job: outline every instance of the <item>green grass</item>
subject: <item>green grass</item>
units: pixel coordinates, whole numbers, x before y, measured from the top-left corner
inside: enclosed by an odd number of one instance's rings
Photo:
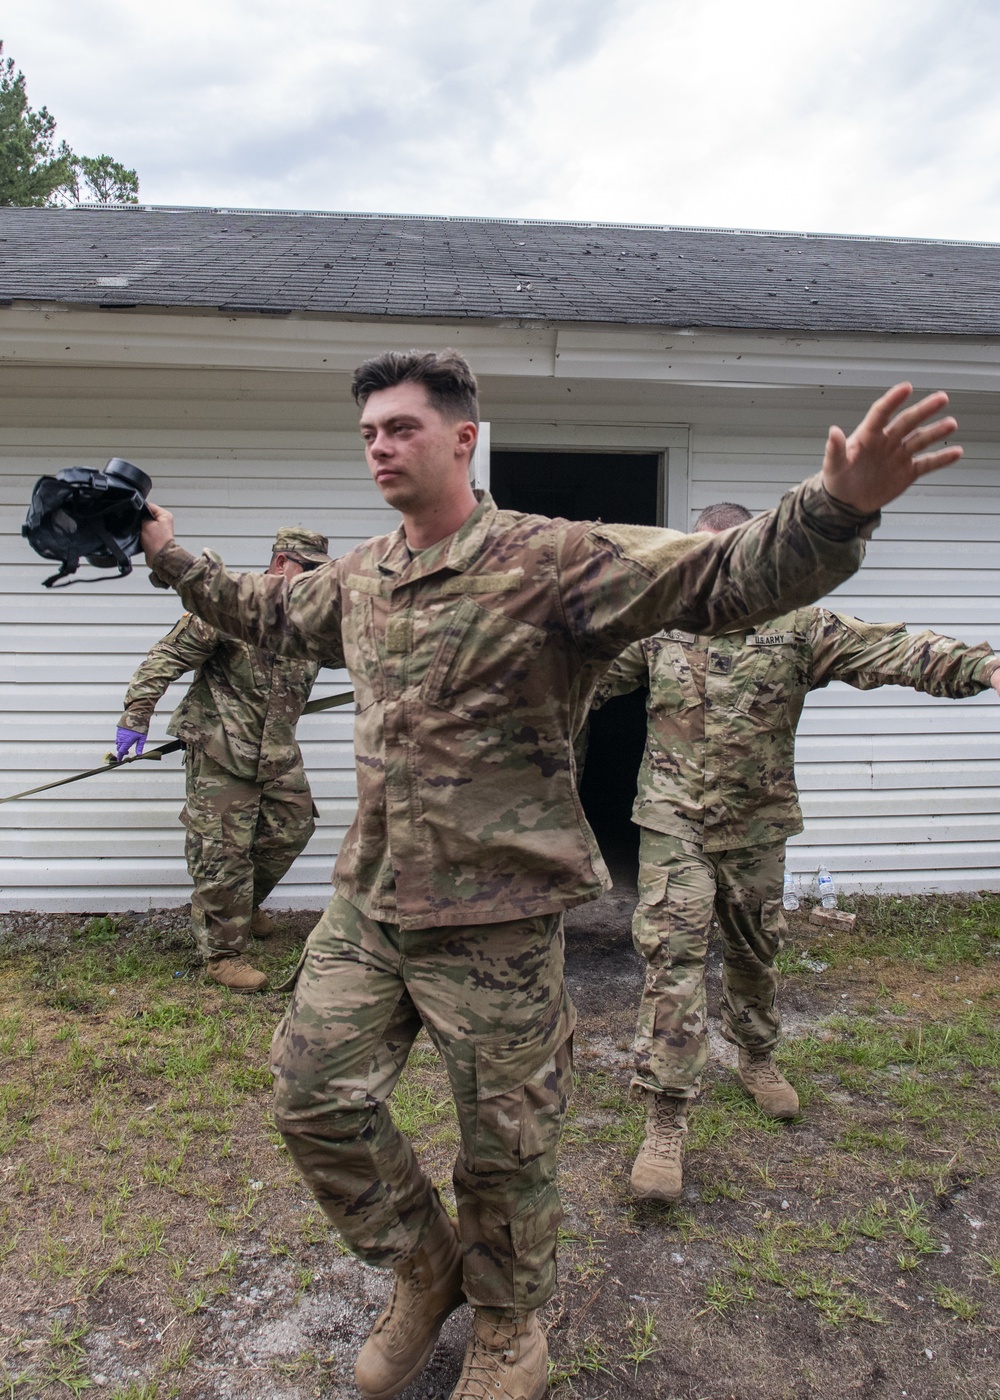
[[[218,1308],[243,1309],[258,1264],[280,1276],[286,1299],[320,1297],[340,1243],[317,1205],[309,1201],[283,1143],[269,1123],[268,1042],[283,999],[237,997],[177,972],[187,955],[150,933],[122,934],[112,920],[93,919],[56,953],[17,953],[0,967],[0,1153],[10,1154],[0,1214],[0,1266],[46,1323],[27,1348],[10,1332],[0,1337],[0,1398],[80,1395],[92,1385],[93,1345],[74,1318],[146,1314],[164,1331],[164,1345],[149,1343],[151,1328],[132,1332],[136,1380],[101,1386],[100,1394],[120,1400],[165,1400],[198,1387],[193,1359]],[[579,1064],[563,1151],[563,1188],[574,1231],[562,1234],[561,1285],[566,1312],[552,1330],[551,1384],[562,1394],[629,1386],[675,1344],[662,1319],[675,1303],[624,1301],[615,1291],[643,1234],[653,1234],[666,1255],[680,1244],[697,1249],[707,1272],[677,1274],[685,1319],[702,1338],[812,1316],[828,1328],[880,1326],[888,1278],[906,1277],[900,1303],[923,1293],[942,1325],[970,1338],[990,1320],[985,1290],[1000,1280],[1000,1255],[963,1253],[944,1261],[934,1197],[993,1170],[1000,1138],[1000,1033],[989,989],[934,998],[935,1018],[904,1003],[892,1019],[877,980],[897,985],[882,967],[860,974],[871,996],[864,1014],[836,1016],[783,1046],[779,1057],[809,1110],[805,1129],[768,1120],[728,1072],[715,1070],[689,1120],[687,1181],[697,1191],[683,1207],[637,1206],[628,1196],[628,1168],[644,1134],[645,1106],[629,1092],[629,1065]],[[931,903],[898,916],[889,900],[869,935],[822,937],[821,958],[841,965],[908,949],[907,966],[931,958],[974,965],[992,957],[1000,899],[942,909]],[[439,1187],[446,1190],[459,1133],[446,1076],[437,1052],[419,1040],[391,1105]],[[328,1363],[307,1350],[264,1367],[263,1376],[301,1377],[303,1394],[337,1383]],[[914,1328],[917,1314],[889,1307],[889,1323]],[[287,949],[263,954],[269,969],[296,961]],[[611,1043],[628,1046],[616,1024]]]
[[[858,913],[858,922],[852,934],[824,941],[822,956],[834,969],[862,958],[882,958],[931,972],[947,966],[980,966],[1000,951],[1000,896],[990,894],[980,898],[935,896],[917,897],[876,896],[840,897],[840,907]]]
[[[953,1315],[956,1319],[967,1322],[975,1319],[982,1310],[981,1304],[971,1299],[951,1288],[943,1285],[936,1285],[933,1290],[933,1296],[937,1306]]]
[[[595,1336],[588,1336],[564,1354],[549,1361],[548,1372],[548,1383],[552,1390],[570,1383],[581,1376],[592,1376],[600,1374],[610,1374],[610,1349],[603,1340]]]

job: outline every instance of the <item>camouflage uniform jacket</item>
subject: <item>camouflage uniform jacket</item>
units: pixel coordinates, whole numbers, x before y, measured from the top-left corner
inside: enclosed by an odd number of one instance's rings
[[[194,616],[186,613],[167,636],[154,645],[131,679],[120,726],[146,733],[155,707],[171,683],[192,669],[197,673],[172,717],[167,731],[204,752],[236,777],[257,782],[270,781],[289,771],[301,758],[294,731],[321,665],[317,661],[288,658],[229,637]]]
[[[816,478],[786,496],[777,510],[722,535],[685,535],[655,528],[571,522],[498,510],[488,494],[456,533],[412,556],[402,529],[368,542],[284,589],[274,577],[230,574],[208,550],[197,559],[172,541],[154,559],[155,573],[177,588],[185,603],[216,627],[292,656],[324,657],[341,648],[356,694],[355,748],[359,809],[337,860],[333,878],[341,894],[369,917],[411,929],[503,921],[544,915],[593,898],[610,882],[578,800],[572,740],[589,710],[595,683],[626,645],[666,624],[712,632],[744,617],[760,620],[813,599],[859,567],[863,548],[858,531],[872,520],[831,499]]]
[[[710,637],[677,630],[662,632],[625,650],[598,687],[597,702],[643,687],[649,688],[647,738],[633,813],[634,822],[658,832],[691,837],[694,826],[706,851],[762,846],[785,839],[804,828],[794,778],[794,736],[807,693],[838,679],[864,691],[887,684],[904,685],[938,697],[965,698],[984,690],[1000,662],[986,642],[973,647],[928,631],[910,635],[902,624],[870,624],[823,608],[809,607],[778,617],[759,628]]]

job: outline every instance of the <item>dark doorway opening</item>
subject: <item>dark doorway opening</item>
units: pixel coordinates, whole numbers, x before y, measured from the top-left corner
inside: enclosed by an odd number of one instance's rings
[[[655,526],[662,519],[660,458],[657,453],[496,451],[491,453],[491,494],[501,508],[568,518]],[[611,701],[592,716],[581,793],[584,809],[615,880],[635,882],[639,833],[631,821],[637,774],[645,742],[645,692],[639,692]]]

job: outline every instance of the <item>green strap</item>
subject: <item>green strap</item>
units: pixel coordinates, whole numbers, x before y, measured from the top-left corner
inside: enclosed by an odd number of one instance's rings
[[[102,766],[82,772],[0,799],[0,805],[33,795],[104,773],[118,770],[134,762],[159,761],[166,755],[182,749],[185,745],[178,738],[154,749],[119,760],[110,755]],[[302,711],[303,715],[316,713],[352,702],[354,698],[353,691],[311,701],[306,704]]]

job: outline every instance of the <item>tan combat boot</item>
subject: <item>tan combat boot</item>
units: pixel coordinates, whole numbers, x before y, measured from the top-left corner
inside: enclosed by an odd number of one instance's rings
[[[268,939],[277,931],[278,926],[272,915],[260,908],[255,908],[253,912],[250,930],[251,936],[257,939]]]
[[[493,1321],[480,1309],[474,1314],[473,1337],[468,1343],[463,1368],[450,1400],[543,1400],[548,1387],[548,1352],[546,1338],[533,1311],[522,1316]]]
[[[462,1289],[462,1250],[456,1226],[442,1209],[417,1253],[397,1268],[391,1299],[360,1351],[355,1368],[356,1384],[366,1400],[390,1400],[404,1390],[427,1364],[445,1319],[465,1301]]]
[[[796,1091],[776,1067],[770,1052],[754,1053],[740,1048],[737,1076],[764,1113],[777,1119],[789,1119],[798,1115],[800,1106]]]
[[[240,956],[217,956],[209,959],[206,965],[206,972],[208,977],[233,991],[241,993],[251,993],[260,991],[266,988],[268,979],[266,974],[254,968]]]
[[[682,1175],[684,1140],[687,1133],[686,1115],[688,1099],[647,1091],[647,1119],[646,1136],[632,1169],[631,1183],[634,1194],[640,1199],[672,1202],[680,1198],[683,1184]]]

